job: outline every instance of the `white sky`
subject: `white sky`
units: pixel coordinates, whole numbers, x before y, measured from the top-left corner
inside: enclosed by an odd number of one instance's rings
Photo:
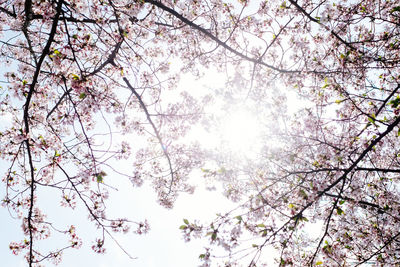
[[[97,235],[92,222],[88,222],[86,210],[78,205],[74,211],[60,207],[60,193],[40,192],[41,196],[38,204],[48,215],[48,219],[55,222],[55,226],[63,227],[73,224],[77,226],[77,234],[83,239],[84,243],[81,249],[69,249],[65,251],[62,262],[58,266],[64,267],[75,266],[95,266],[104,267],[113,266],[176,267],[197,266],[200,262],[198,258],[207,242],[195,240],[185,244],[179,226],[183,224],[183,217],[189,220],[200,219],[212,220],[216,213],[225,212],[236,206],[221,195],[219,191],[206,191],[202,182],[203,178],[199,172],[192,179],[199,185],[193,195],[180,194],[173,210],[167,210],[157,204],[154,190],[148,185],[134,189],[128,179],[111,175],[120,191],[111,193],[107,214],[139,221],[148,219],[151,229],[148,234],[141,236],[131,233],[124,235],[114,235],[120,243],[137,260],[130,260],[108,237],[106,245],[107,252],[103,255],[95,254],[90,248]],[[246,109],[233,107],[224,124],[220,127],[220,131],[208,132],[201,128],[196,132],[192,133],[191,138],[198,140],[209,148],[219,146],[221,142],[241,154],[252,150],[247,149],[257,143],[259,126],[254,115]],[[1,266],[26,266],[22,254],[14,257],[8,247],[10,242],[14,241],[18,242],[24,238],[21,232],[21,221],[11,219],[6,209],[0,207],[0,250]],[[211,86],[215,89],[224,87],[223,80],[215,70],[206,72],[206,77],[200,81],[194,81],[190,75],[182,75],[181,87],[188,90],[190,94],[205,95]],[[41,248],[53,249],[69,243],[65,238],[58,240],[59,235],[55,235],[47,240],[38,242]],[[0,161],[0,173],[4,174],[8,165]],[[5,195],[3,184],[0,188],[0,198]],[[50,262],[45,262],[44,266],[52,266]],[[0,122],[5,123],[3,116]],[[192,88],[195,83],[197,88]],[[133,157],[130,162],[134,161]]]
[[[151,225],[151,230],[148,234],[140,236],[132,233],[115,235],[123,247],[134,257],[139,258],[131,261],[108,237],[106,242],[107,254],[99,255],[92,252],[90,246],[97,235],[92,223],[88,223],[87,214],[78,208],[73,211],[67,208],[59,207],[60,194],[46,194],[47,201],[42,201],[39,205],[48,212],[50,210],[48,218],[55,222],[54,226],[60,226],[72,224],[77,225],[77,234],[82,237],[85,243],[80,250],[70,249],[65,251],[62,262],[59,266],[166,266],[195,266],[199,263],[198,258],[199,254],[203,253],[203,245],[197,239],[187,243],[183,241],[179,226],[183,224],[183,217],[192,222],[195,218],[213,218],[215,214],[233,205],[216,192],[211,192],[199,189],[192,195],[181,195],[178,200],[173,210],[167,210],[156,203],[156,197],[152,189],[147,186],[139,188],[133,188],[128,180],[120,179],[120,192],[111,195],[108,213],[138,220],[147,218]],[[9,242],[23,239],[19,220],[12,220],[3,207],[0,211],[0,256],[2,260],[2,266],[25,266],[24,260],[21,263],[21,257],[12,255],[8,248]],[[51,236],[40,248],[43,249],[49,245],[56,246],[64,243]],[[46,262],[45,266],[53,266]]]
[[[184,243],[179,226],[183,224],[183,218],[193,221],[195,219],[205,219],[204,224],[215,218],[216,213],[222,213],[228,211],[236,205],[227,200],[219,191],[205,191],[202,174],[199,172],[190,178],[198,185],[193,195],[180,194],[173,210],[167,210],[157,204],[154,190],[148,184],[138,188],[134,188],[128,179],[111,173],[105,179],[114,179],[112,185],[118,188],[118,192],[110,191],[110,199],[107,213],[110,218],[126,218],[136,221],[142,221],[147,218],[152,228],[148,234],[141,236],[131,233],[125,235],[114,234],[125,250],[138,259],[131,260],[123,252],[111,239],[107,238],[106,248],[107,252],[103,255],[95,254],[91,249],[92,242],[101,235],[94,228],[93,223],[88,222],[87,214],[84,208],[78,204],[76,209],[72,211],[68,208],[60,207],[60,192],[44,191],[38,191],[38,206],[48,215],[48,219],[61,229],[72,224],[76,226],[78,235],[83,239],[84,243],[81,249],[68,249],[64,252],[62,262],[57,266],[105,266],[144,266],[148,267],[157,266],[169,267],[184,266],[197,266],[200,262],[197,257],[203,252],[208,240],[198,240],[194,239],[188,243]],[[203,131],[194,132],[191,138],[198,140],[210,148],[217,145],[221,142],[217,136],[224,138],[228,145],[239,148],[237,152],[244,153],[246,147],[254,141],[256,123],[249,113],[243,109],[232,113],[225,124],[221,128],[221,132],[207,133]],[[11,219],[6,209],[0,207],[0,256],[3,266],[26,266],[22,254],[14,257],[8,247],[11,241],[19,242],[24,239],[20,225],[22,221]],[[53,250],[69,243],[63,235],[54,234],[50,239],[36,242],[39,248]],[[212,81],[215,87],[222,87],[220,77],[214,72],[210,72],[205,80]],[[193,86],[193,81],[189,74],[182,78],[181,87]],[[200,90],[188,90],[191,92],[198,91],[201,96],[206,90],[202,81],[197,81]],[[8,163],[0,162],[0,172],[5,173]],[[4,198],[4,184],[0,189],[0,196]],[[125,166],[112,165],[117,169],[125,169]],[[45,266],[52,266],[51,262],[44,262]],[[2,118],[3,126],[7,122]],[[134,162],[133,156],[128,162]],[[244,127],[237,127],[238,123]]]

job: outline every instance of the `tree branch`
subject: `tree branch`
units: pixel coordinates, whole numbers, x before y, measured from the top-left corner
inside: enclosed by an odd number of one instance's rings
[[[161,146],[164,155],[167,160],[169,167],[171,178],[170,184],[169,187],[168,195],[171,193],[173,184],[175,180],[174,172],[172,166],[171,160],[163,141],[161,136],[158,130],[153,122],[145,104],[144,103],[141,97],[132,86],[126,77],[122,78],[128,87],[138,100],[140,105],[145,113],[148,121],[152,127],[157,139]]]
[[[230,46],[225,42],[221,40],[204,28],[193,22],[189,20],[174,10],[170,8],[158,1],[150,0],[144,0],[144,2],[149,3],[153,5],[158,7],[174,16],[189,26],[200,32],[209,38],[214,41],[220,46],[233,53],[234,54],[247,61],[264,66],[280,73],[298,73],[301,71],[295,70],[287,70],[276,67],[265,62],[261,58],[252,58],[243,54]]]
[[[29,245],[29,255],[28,262],[30,267],[32,266],[34,257],[33,252],[33,230],[32,221],[34,201],[35,181],[35,169],[33,164],[33,160],[30,148],[29,131],[30,133],[29,116],[29,107],[41,69],[41,66],[45,58],[48,54],[55,35],[60,13],[62,8],[63,0],[60,0],[57,5],[55,17],[53,21],[51,30],[46,45],[38,62],[37,63],[35,72],[31,83],[29,89],[24,106],[24,111],[23,118],[25,129],[24,133],[26,136],[25,142],[27,150],[30,169],[30,174],[31,178],[30,185],[30,205],[28,215],[28,220],[29,236],[30,240]],[[29,5],[29,0],[25,4],[25,10],[26,12],[30,10]],[[26,20],[28,20],[29,13],[25,15],[27,16]]]

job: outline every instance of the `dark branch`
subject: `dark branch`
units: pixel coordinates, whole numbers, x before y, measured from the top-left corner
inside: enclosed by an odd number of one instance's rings
[[[234,54],[247,61],[264,66],[278,72],[283,73],[297,73],[300,71],[294,70],[287,70],[276,67],[265,62],[261,58],[252,58],[243,54],[230,46],[218,38],[207,30],[184,17],[174,10],[166,6],[158,1],[148,0],[143,1],[158,7],[174,16],[180,20],[187,25],[197,30],[209,38],[214,41],[220,46],[233,53]]]
[[[30,243],[29,244],[29,266],[32,266],[33,262],[33,230],[32,221],[34,201],[35,181],[35,169],[33,163],[33,159],[31,154],[30,145],[30,141],[28,135],[30,131],[29,118],[29,108],[30,104],[40,72],[42,63],[49,52],[50,47],[54,39],[62,7],[63,2],[64,1],[60,0],[57,5],[55,18],[54,18],[48,40],[43,50],[41,57],[37,63],[35,72],[31,83],[29,89],[26,100],[24,106],[24,111],[23,118],[25,129],[26,138],[25,142],[28,155],[28,159],[30,167],[30,174],[31,178],[30,185],[30,204],[28,216],[28,223]],[[30,1],[28,0],[25,4],[25,11],[29,13],[26,13],[26,20],[27,22],[30,13]]]
[[[133,87],[130,83],[126,77],[122,78],[128,87],[138,100],[140,105],[145,113],[148,121],[152,127],[157,139],[161,146],[164,155],[168,162],[171,178],[168,195],[171,193],[173,184],[175,180],[174,172],[172,166],[171,160],[166,148],[164,144],[161,136],[157,128],[153,122],[145,104],[144,103],[141,97]]]

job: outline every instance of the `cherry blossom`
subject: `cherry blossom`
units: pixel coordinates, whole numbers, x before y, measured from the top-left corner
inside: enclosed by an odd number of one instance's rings
[[[398,185],[400,102],[399,41],[400,5],[395,1],[333,1],[307,0],[269,1],[97,0],[20,1],[6,0],[0,3],[0,60],[4,67],[0,99],[0,157],[6,168],[1,181],[5,191],[1,204],[20,220],[24,241],[11,241],[9,248],[14,255],[24,253],[29,266],[38,266],[48,259],[58,264],[65,249],[80,247],[83,241],[76,235],[75,226],[66,225],[56,231],[40,205],[42,190],[56,190],[61,209],[82,207],[100,234],[91,247],[97,253],[105,253],[107,241],[115,242],[130,257],[113,236],[117,232],[143,234],[151,229],[146,218],[110,217],[107,205],[115,177],[124,177],[137,187],[147,182],[154,187],[161,205],[171,209],[181,193],[191,193],[196,189],[189,176],[201,169],[206,179],[222,185],[226,197],[238,204],[236,209],[222,212],[215,218],[200,218],[181,226],[184,241],[200,237],[209,244],[199,258],[203,266],[244,264],[251,267],[269,263],[271,257],[278,266],[354,266],[370,263],[379,266],[398,266],[400,202]],[[245,150],[209,149],[189,138],[196,127],[211,128],[222,120],[217,111],[240,105],[257,107],[260,136],[258,153],[250,159]],[[46,239],[55,232],[63,233],[69,239],[63,247],[47,252],[41,250],[36,241]],[[209,72],[216,72],[224,84],[222,89],[211,80],[202,94],[196,85]],[[187,74],[194,77],[193,84],[183,87],[179,79]],[[117,161],[129,162],[130,170],[121,171],[114,166]]]

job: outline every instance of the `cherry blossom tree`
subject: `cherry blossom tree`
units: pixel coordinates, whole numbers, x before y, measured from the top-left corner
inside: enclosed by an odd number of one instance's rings
[[[113,232],[128,232],[132,226],[138,235],[149,230],[148,221],[135,221],[125,218],[112,218],[107,215],[106,204],[112,176],[127,177],[136,187],[147,181],[152,183],[161,205],[171,208],[179,193],[195,190],[187,180],[193,170],[202,170],[205,178],[215,183],[222,183],[227,197],[238,203],[237,209],[222,213],[216,218],[199,218],[202,222],[185,220],[181,228],[186,241],[193,237],[208,239],[209,245],[200,256],[204,267],[219,264],[261,266],[275,256],[275,264],[281,266],[355,266],[370,262],[382,267],[399,265],[400,197],[398,187],[400,101],[399,88],[400,5],[394,1],[229,1],[77,0],[31,1],[10,0],[1,2],[1,61],[6,68],[0,101],[3,127],[0,134],[1,159],[9,165],[2,181],[6,192],[1,204],[21,220],[25,240],[11,243],[10,248],[14,254],[24,253],[29,266],[37,266],[49,259],[59,263],[62,250],[80,247],[82,240],[77,236],[74,225],[66,225],[64,229],[55,229],[38,203],[43,189],[58,192],[61,205],[73,209],[80,204],[103,235],[94,239],[92,249],[98,253],[104,253],[106,240],[115,240]],[[263,128],[260,151],[251,157],[223,149],[208,150],[186,138],[195,124],[213,127],[214,119],[206,108],[220,102],[224,106],[239,104],[257,107],[257,115]],[[225,88],[211,88],[209,92],[200,96],[189,88],[179,89],[179,77],[185,72],[200,78],[208,69],[217,71],[225,82]],[[64,233],[68,240],[64,248],[44,252],[35,243],[55,232]],[[126,173],[114,168],[114,160],[127,160],[133,168]],[[297,98],[296,102],[287,101],[290,96]]]

